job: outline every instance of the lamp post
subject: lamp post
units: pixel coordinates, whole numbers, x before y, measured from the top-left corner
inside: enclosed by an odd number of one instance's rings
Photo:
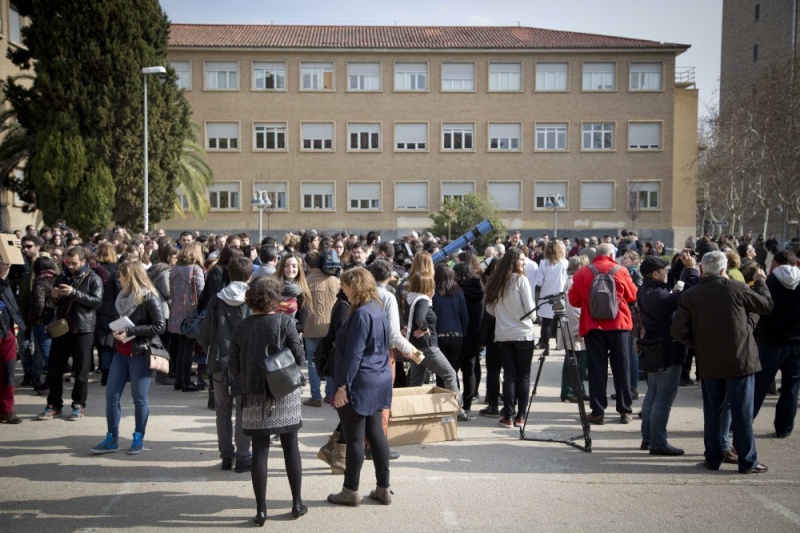
[[[153,66],[151,67],[145,67],[141,69],[144,83],[144,206],[143,229],[145,234],[149,232],[149,165],[148,142],[148,75],[153,74],[163,75],[167,73],[165,66]]]
[[[565,207],[565,203],[564,199],[561,195],[557,194],[550,199],[548,199],[545,205],[546,208],[552,208],[554,213],[554,230],[553,235],[554,239],[557,238],[557,225],[558,227],[557,209]]]
[[[268,209],[268,234],[269,232],[269,216],[271,212],[272,203],[266,191],[256,191],[250,204],[257,207],[259,211],[259,243],[263,242],[263,213],[265,209]]]

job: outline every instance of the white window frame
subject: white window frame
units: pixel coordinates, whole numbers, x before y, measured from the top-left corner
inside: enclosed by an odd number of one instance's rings
[[[184,213],[191,212],[187,197],[182,189],[178,188],[176,191],[177,198],[180,205],[184,212]]]
[[[429,63],[423,62],[403,61],[405,62],[395,62],[393,66],[394,78],[394,92],[429,92],[430,86]],[[415,65],[423,67],[425,69],[409,70],[404,70],[398,71],[399,65]],[[420,88],[420,80],[424,86]],[[412,86],[406,89],[406,85]],[[401,87],[401,81],[403,82]]]
[[[635,152],[646,152],[663,151],[664,136],[663,133],[663,122],[659,121],[630,121],[628,124],[628,151]],[[632,144],[635,139],[634,129],[638,126],[643,126],[645,125],[658,127],[658,144],[648,143],[644,143],[638,142],[636,145]]]
[[[611,152],[615,151],[615,122],[583,122],[581,131],[582,135],[581,147],[582,151],[591,152]],[[602,135],[602,147],[598,148],[593,147],[596,134]],[[606,147],[606,134],[610,132],[611,138],[610,146]],[[586,142],[587,138],[592,141],[588,148]],[[587,126],[590,129],[587,131]]]
[[[396,122],[394,125],[394,142],[393,144],[395,152],[430,152],[429,131],[429,124],[426,122]],[[413,138],[417,139],[412,135],[398,134],[398,126],[423,126],[425,130],[424,137],[424,142],[418,139],[414,141],[398,141],[401,136],[409,139]],[[420,143],[425,145],[423,147],[419,147]],[[402,144],[402,147],[398,146]]]
[[[228,212],[241,211],[241,181],[230,181],[228,182],[215,182],[214,184],[207,186],[207,193],[211,212]],[[223,193],[227,193],[227,200],[229,207],[219,207]],[[231,203],[236,203],[236,207],[231,207]],[[217,207],[212,206],[216,203]],[[216,200],[213,199],[216,195]]]
[[[441,70],[441,92],[476,92],[475,62],[443,62],[440,64]],[[471,67],[471,73],[467,74],[466,67]]]
[[[288,127],[287,122],[253,121],[253,145],[252,150],[258,152],[288,152]],[[267,140],[271,135],[274,139],[274,148],[269,148]],[[263,147],[258,147],[260,134],[264,136],[264,143]],[[278,141],[281,137],[283,142],[283,147],[278,147]]]
[[[382,124],[379,122],[353,122],[348,124],[347,151],[352,152],[378,152],[382,151]],[[356,137],[356,147],[353,147],[354,134]]]
[[[336,181],[319,181],[317,182],[300,182],[301,200],[301,211],[310,212],[336,212]],[[320,192],[306,192],[305,187],[315,185],[329,185],[333,188],[330,192],[326,191]],[[306,207],[307,196],[311,196],[311,207]],[[312,207],[318,202],[322,207]]]
[[[463,201],[464,197],[468,194],[475,194],[476,188],[476,181],[442,181],[440,184],[440,205],[443,206],[444,202],[447,198]],[[444,191],[447,186],[455,187],[464,190],[455,191],[448,193]]]
[[[596,61],[588,62],[582,63],[582,92],[614,92],[617,88],[617,63],[614,61]],[[612,67],[611,71],[607,70],[608,66]]]
[[[569,181],[534,181],[533,186],[533,211],[552,211],[554,208],[545,206],[548,200],[554,202],[556,196],[560,196],[564,203],[564,207],[558,207],[554,209],[561,211],[569,211]],[[538,206],[540,198],[542,205]],[[542,190],[548,188],[552,190]],[[557,191],[554,189],[559,186]]]
[[[637,180],[628,182],[628,200],[629,204],[635,198],[637,202],[637,208],[642,211],[658,211],[662,210],[662,194],[661,196],[662,182],[659,180]]]
[[[209,91],[238,91],[240,86],[239,76],[240,66],[238,61],[204,61],[204,90]],[[228,67],[235,64],[235,70],[215,70],[209,68],[215,66],[220,69],[224,66]],[[225,78],[225,87],[219,87],[220,76],[224,74]],[[214,78],[209,77],[213,73],[215,74]],[[210,83],[213,78],[214,82]]]
[[[522,181],[510,180],[500,180],[498,181],[489,181],[487,184],[487,195],[495,200],[498,206],[497,210],[507,212],[515,212],[523,210],[523,185]],[[507,207],[501,202],[499,197],[492,193],[493,186],[508,185],[514,185],[515,183],[518,187],[517,192],[510,192],[510,194],[505,196],[507,198],[512,198],[516,197],[518,203],[517,207]]]
[[[441,151],[446,152],[474,152],[476,144],[475,141],[475,123],[442,123],[441,130]],[[455,148],[456,140],[460,138],[461,148]],[[464,147],[468,139],[471,146]],[[450,148],[445,147],[449,140]]]
[[[537,62],[535,66],[535,78],[534,82],[535,92],[568,92],[570,81],[570,62]],[[562,65],[567,68],[564,70],[548,70],[546,65]],[[562,85],[562,78],[563,80],[563,88]]]
[[[653,62],[631,62],[629,66],[629,91],[634,92],[660,92],[664,90],[664,63],[655,61]],[[637,65],[657,67],[657,69],[641,70],[636,69]],[[655,73],[657,75],[658,87],[651,86]],[[634,79],[636,83],[640,87],[634,87]]]
[[[523,65],[519,62],[489,62],[488,83],[488,92],[522,92],[523,88]],[[517,67],[517,70],[510,68],[512,66]],[[501,88],[506,84],[509,88]]]
[[[192,60],[170,60],[169,65],[175,70],[177,77],[176,84],[178,88],[184,89],[186,91],[192,91]],[[182,69],[177,68],[176,65],[181,67],[186,66],[186,69],[180,68]]]
[[[254,61],[252,63],[252,90],[256,91],[279,92],[287,90],[287,67],[285,61]],[[267,83],[268,74],[272,75],[275,87],[271,88],[267,87]],[[263,79],[264,87],[258,87],[257,82],[259,78],[258,72],[261,72],[261,79]]]
[[[382,195],[382,182],[378,181],[347,181],[347,188],[348,195],[347,206],[347,211],[370,211],[377,212],[383,210]],[[368,191],[358,191],[353,189],[365,189],[365,187],[352,187],[357,185],[368,186],[370,190],[377,186],[377,198],[374,190]],[[353,202],[358,203],[354,208]]]
[[[300,151],[307,152],[334,152],[336,145],[336,130],[334,122],[300,122]],[[331,127],[331,138],[329,139],[325,137],[311,137],[308,139],[310,142],[310,147],[306,147],[305,139],[303,130],[305,125],[313,125],[316,124],[329,124]],[[321,144],[321,148],[314,148],[314,142],[319,140]],[[330,144],[330,146],[326,148],[326,144]]]
[[[592,180],[580,181],[580,211],[614,211],[616,208],[616,182],[612,180]],[[585,189],[599,184],[609,184],[611,187],[611,207],[585,207],[584,202],[585,197],[584,192]],[[591,190],[587,190],[586,198],[597,198],[598,196],[595,191],[594,194]]]
[[[520,152],[523,150],[522,143],[522,124],[518,122],[490,122],[488,125],[488,141],[487,150],[491,152]],[[516,136],[503,132],[496,131],[504,129],[503,126],[517,126]],[[496,141],[497,147],[492,147],[493,141]],[[507,147],[502,147],[504,143]]]
[[[257,181],[253,181],[253,194],[265,192],[272,203],[272,210],[284,212],[289,211],[289,187],[288,182],[284,181],[263,182]],[[253,206],[252,210],[257,211],[259,207]]]
[[[535,130],[536,135],[535,144],[535,151],[548,152],[569,152],[569,122],[550,122],[548,123],[535,123]],[[550,147],[548,141],[552,139],[554,142],[554,146]],[[559,140],[563,140],[563,147],[559,147]]]
[[[208,151],[222,151],[237,152],[241,150],[241,130],[239,121],[209,121],[205,123],[205,140],[206,138],[205,149]],[[236,137],[221,137],[223,136],[212,137],[209,131],[209,125],[236,126]]]
[[[300,63],[300,91],[305,92],[333,92],[335,89],[335,64],[331,61],[316,62],[308,61],[304,61]],[[330,84],[326,87],[325,80],[325,74],[330,74]],[[309,85],[306,87],[306,76],[308,76]]]
[[[430,183],[427,181],[394,181],[394,211],[416,211],[421,212],[430,210]],[[424,186],[425,190],[425,198],[424,205],[408,206],[404,206],[398,207],[398,188],[402,188],[407,185],[411,185]]]
[[[380,62],[347,62],[348,73],[347,80],[347,91],[356,92],[382,92],[382,66]],[[372,65],[377,66],[377,74],[351,72],[351,68],[357,65]],[[355,70],[360,70],[356,68]]]

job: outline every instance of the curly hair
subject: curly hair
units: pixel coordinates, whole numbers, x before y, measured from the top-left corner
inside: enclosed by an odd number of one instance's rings
[[[553,264],[564,258],[566,254],[566,250],[562,242],[557,240],[552,240],[547,243],[544,253],[546,260]]]
[[[374,277],[364,267],[354,267],[342,273],[340,280],[341,285],[346,287],[351,292],[349,300],[351,314],[356,310],[371,301],[380,302]]]
[[[270,313],[275,311],[282,300],[283,285],[276,278],[267,276],[261,276],[252,281],[249,285],[245,293],[245,303],[253,312],[260,313]]]
[[[512,281],[515,277],[523,274],[522,268],[519,264],[519,259],[522,254],[518,249],[512,247],[499,261],[495,260],[494,262],[498,263],[495,270],[489,278],[485,291],[487,304],[493,304],[499,302],[504,296]]]

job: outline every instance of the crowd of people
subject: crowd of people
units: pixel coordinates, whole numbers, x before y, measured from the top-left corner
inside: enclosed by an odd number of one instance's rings
[[[126,383],[130,383],[136,421],[128,455],[143,452],[149,410],[148,393],[153,375],[148,354],[163,349],[170,354],[169,373],[156,373],[155,382],[189,394],[208,390],[208,408],[215,410],[221,469],[251,473],[259,526],[266,520],[267,457],[270,443],[280,441],[292,495],[292,517],[305,515],[298,433],[302,426],[302,407],[334,406],[340,422],[317,456],[344,477],[342,490],[327,497],[333,504],[357,506],[361,468],[366,457],[375,463],[376,488],[368,496],[386,506],[392,502],[389,461],[397,457],[386,438],[393,388],[432,383],[457,393],[459,422],[473,422],[478,415],[497,418],[500,427],[522,427],[529,399],[532,358],[537,349],[545,356],[566,337],[584,379],[577,388],[568,378],[565,358],[560,398],[566,402],[588,401],[590,424],[606,423],[608,367],[613,377],[615,409],[624,425],[632,421],[641,378],[648,387],[641,408],[641,448],[653,455],[680,455],[685,452],[668,441],[669,413],[680,386],[692,386],[692,360],[703,391],[705,466],[716,471],[723,462],[737,464],[741,473],[766,471],[757,454],[751,425],[781,371],[781,387],[774,422],[778,439],[792,434],[800,382],[800,272],[793,252],[752,236],[688,239],[684,248],[669,256],[661,241],[639,241],[635,233],[577,239],[523,238],[518,230],[478,252],[471,244],[436,265],[432,258],[447,241],[415,232],[388,243],[375,231],[365,235],[325,234],[312,230],[251,244],[248,234],[205,236],[184,230],[176,240],[159,230],[149,235],[129,235],[123,227],[83,239],[63,222],[18,234],[25,264],[0,264],[0,354],[4,361],[0,392],[0,422],[21,423],[14,411],[16,361],[22,359],[22,386],[45,398],[39,421],[64,416],[79,422],[89,406],[89,373],[97,372],[105,389],[106,435],[91,451],[97,454],[119,451],[120,407]],[[263,356],[287,348],[298,365],[308,364],[309,388],[276,398],[265,382]],[[472,412],[481,381],[485,381],[484,409]],[[64,383],[73,381],[69,406],[65,414]]]

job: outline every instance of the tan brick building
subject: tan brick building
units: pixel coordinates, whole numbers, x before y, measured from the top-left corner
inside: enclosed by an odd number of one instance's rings
[[[168,59],[179,75],[202,135],[217,182],[209,192],[213,212],[202,222],[191,215],[159,224],[169,230],[198,229],[204,232],[227,230],[258,232],[258,212],[249,204],[255,192],[267,191],[275,207],[268,220],[274,237],[289,229],[305,229],[397,232],[428,227],[443,198],[477,191],[495,197],[508,227],[523,230],[524,236],[552,232],[554,213],[546,204],[558,194],[566,204],[558,213],[559,236],[600,235],[632,227],[628,205],[636,206],[638,234],[672,243],[694,233],[697,92],[688,84],[675,82],[675,58],[689,47],[685,45],[520,27],[221,26],[173,24]]]

